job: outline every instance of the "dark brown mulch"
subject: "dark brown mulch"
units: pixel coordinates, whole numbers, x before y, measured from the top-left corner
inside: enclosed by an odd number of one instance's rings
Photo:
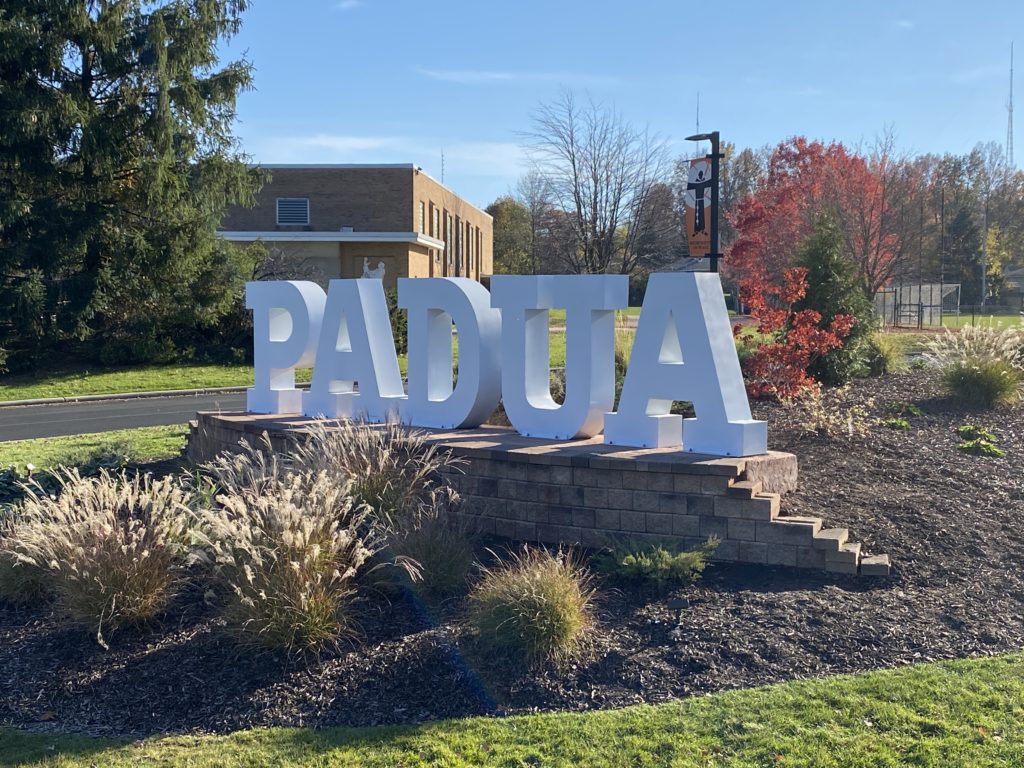
[[[934,375],[920,372],[862,382],[832,398],[854,403],[872,399],[871,416],[883,416],[888,403],[910,400],[926,411],[905,432],[874,425],[864,437],[828,439],[806,434],[792,412],[775,405],[756,404],[755,416],[769,419],[771,447],[796,453],[801,461],[801,489],[784,499],[784,514],[823,515],[828,525],[846,526],[868,552],[889,552],[897,566],[891,580],[868,580],[785,569],[712,565],[698,586],[659,596],[630,586],[602,589],[596,628],[584,657],[566,668],[527,671],[513,661],[487,658],[459,628],[457,603],[434,614],[411,596],[372,594],[358,608],[365,635],[358,643],[317,660],[295,660],[279,654],[238,651],[198,591],[183,596],[161,625],[112,636],[110,651],[103,651],[88,634],[64,623],[47,608],[22,609],[0,606],[0,722],[91,733],[140,735],[173,731],[229,730],[256,725],[372,725],[476,714],[611,707],[796,678],[893,666],[927,660],[1001,653],[1024,647],[1024,406],[981,414],[960,411],[941,398]],[[1001,459],[971,457],[957,450],[956,426],[975,422],[993,431],[1007,456]],[[670,599],[688,599],[688,609],[669,609]]]

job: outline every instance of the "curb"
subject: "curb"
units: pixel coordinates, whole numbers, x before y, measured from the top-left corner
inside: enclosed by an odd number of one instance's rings
[[[6,401],[0,402],[0,409],[20,407],[75,403],[80,402],[95,402],[167,397],[194,396],[213,394],[227,394],[247,391],[247,386],[150,391],[109,394],[99,394],[64,397],[42,398]],[[303,384],[297,384],[296,388],[302,388]]]

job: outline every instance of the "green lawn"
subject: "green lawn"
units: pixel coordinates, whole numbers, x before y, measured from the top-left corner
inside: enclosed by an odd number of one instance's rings
[[[448,766],[566,766],[607,767],[790,766],[864,768],[907,766],[960,767],[1019,766],[1024,764],[1024,654],[998,658],[930,664],[852,676],[837,677],[692,698],[677,703],[580,714],[550,714],[502,719],[480,718],[376,729],[275,729],[240,732],[229,736],[177,736],[127,743],[0,729],[0,765],[59,766],[66,768],[149,766]]]
[[[971,313],[958,315],[943,315],[943,326],[954,329],[972,325],[980,326],[1013,327],[1022,325],[1022,317],[1020,313],[994,315],[984,314],[977,314],[972,318]]]
[[[57,372],[44,377],[23,375],[13,376],[0,376],[0,401],[57,397],[70,397],[83,395],[234,386],[251,386],[253,378],[252,367],[243,365],[188,365],[184,366],[143,366],[113,369],[79,369]]]
[[[134,461],[147,461],[171,458],[179,454],[184,446],[187,433],[187,425],[173,425],[121,430],[100,433],[4,442],[0,442],[0,468],[15,465],[22,467],[31,462],[37,469],[45,469],[60,464],[75,464],[75,458],[107,446],[120,445]]]
[[[549,323],[554,326],[564,326],[565,322],[565,309],[551,309],[549,312]],[[623,316],[638,317],[641,311],[641,307],[631,307],[621,310],[617,310],[617,314],[621,317]]]

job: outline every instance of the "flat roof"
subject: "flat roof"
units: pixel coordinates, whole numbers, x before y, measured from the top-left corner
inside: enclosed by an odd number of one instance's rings
[[[444,242],[435,238],[415,232],[335,231],[306,230],[298,231],[240,231],[218,230],[217,234],[226,240],[238,242],[253,242],[257,241],[274,242],[342,242],[365,243],[384,243],[403,242],[412,243],[436,249],[444,249]]]
[[[332,163],[318,164],[288,163],[252,163],[249,167],[280,168],[303,169],[408,169],[413,170],[418,167],[414,164],[410,163],[388,164],[330,164]]]

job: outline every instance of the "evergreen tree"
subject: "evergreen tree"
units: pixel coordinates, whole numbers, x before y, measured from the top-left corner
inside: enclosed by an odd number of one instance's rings
[[[815,223],[813,231],[803,242],[796,259],[797,266],[807,268],[807,290],[803,299],[795,305],[794,310],[814,309],[821,314],[824,326],[830,326],[837,315],[848,315],[855,318],[854,326],[841,347],[834,349],[812,362],[809,371],[816,380],[828,384],[842,384],[864,372],[865,342],[872,328],[872,306],[843,253],[842,234],[832,218],[823,214]]]
[[[23,367],[52,349],[83,341],[106,359],[151,359],[202,340],[230,304],[246,268],[239,253],[215,235],[226,204],[252,202],[260,178],[239,156],[231,130],[237,94],[251,85],[251,65],[243,60],[220,66],[216,46],[237,32],[247,0],[174,0],[167,2],[83,0],[6,0],[0,10],[0,213],[0,350],[7,350],[11,367]]]
[[[946,254],[944,278],[946,282],[960,282],[960,301],[964,306],[981,304],[982,233],[970,209],[965,206],[958,209],[947,227],[946,234]]]

